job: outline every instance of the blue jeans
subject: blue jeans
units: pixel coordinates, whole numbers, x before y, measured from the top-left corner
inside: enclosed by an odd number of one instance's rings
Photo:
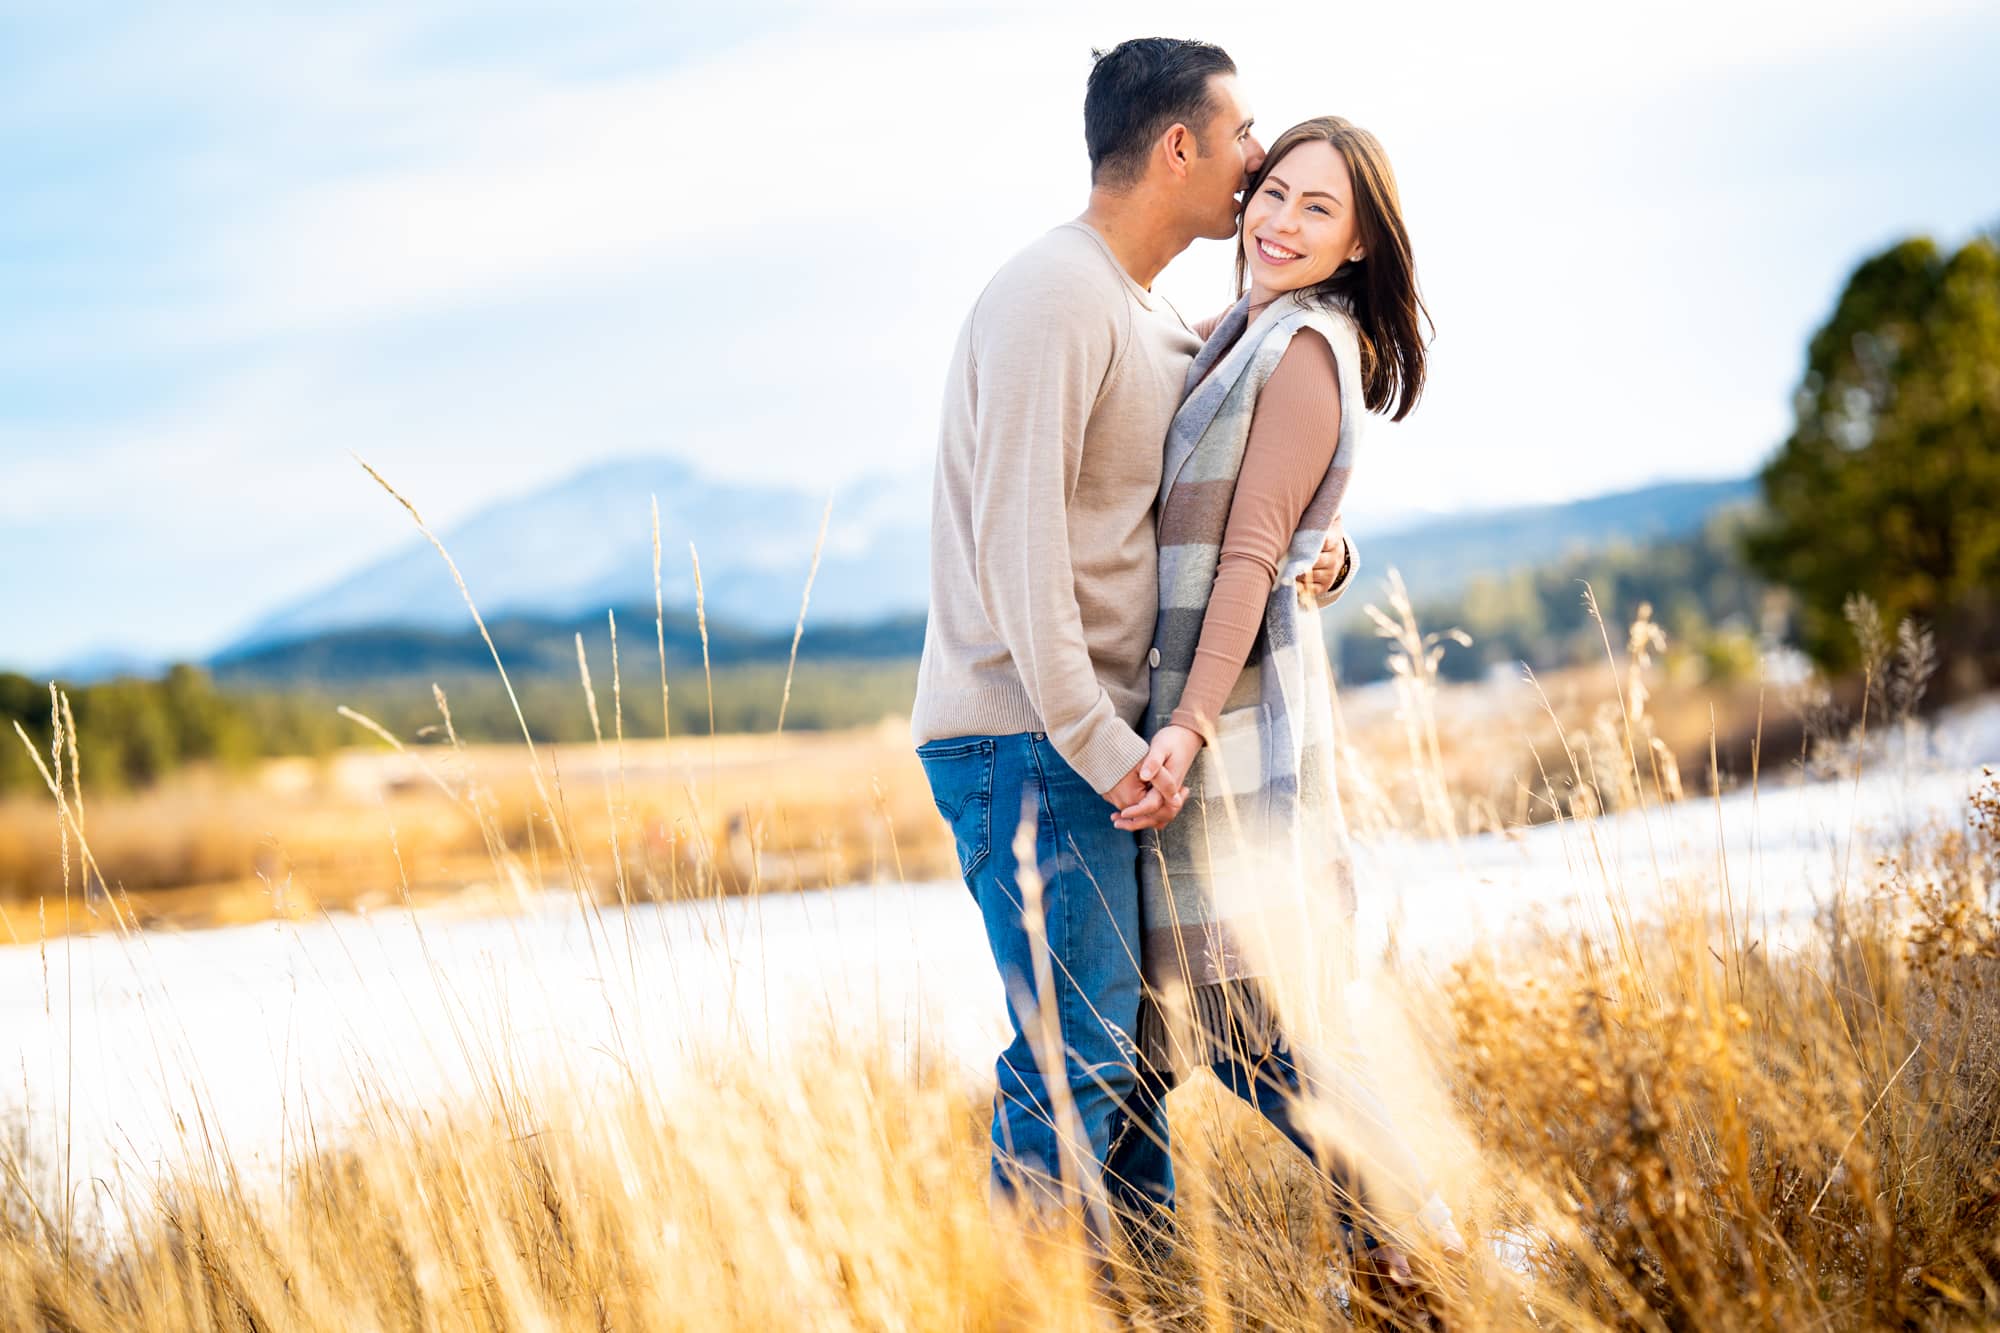
[[[996,1062],[997,1090],[992,1126],[992,1180],[996,1194],[1046,1207],[1068,1198],[1062,1178],[1065,1158],[1092,1179],[1069,1182],[1090,1202],[1101,1196],[1119,1215],[1146,1214],[1173,1201],[1162,1090],[1154,1080],[1141,1080],[1133,1040],[1141,994],[1137,837],[1111,826],[1112,807],[1063,760],[1042,732],[958,737],[929,741],[917,749],[939,810],[953,831],[960,871],[981,912],[990,948],[1007,993],[1011,1038]],[[1024,911],[1013,839],[1026,820],[1034,821],[1034,856],[1040,874],[1052,996],[1038,994],[1033,946]],[[1039,1058],[1036,1018],[1040,1006],[1053,1003],[1062,1060]],[[1103,1220],[1094,1205],[1086,1213],[1101,1240]],[[1060,1091],[1071,1105],[1074,1119],[1058,1116]]]
[[[1228,1058],[1216,1059],[1208,1068],[1224,1087],[1256,1110],[1328,1178],[1335,1188],[1335,1222],[1347,1247],[1371,1250],[1380,1242],[1358,1215],[1359,1182],[1349,1162],[1310,1133],[1299,1115],[1303,1098],[1327,1096],[1327,1089],[1309,1081],[1289,1050],[1273,1049],[1251,1054],[1238,1031]],[[1151,1200],[1170,1214],[1173,1207],[1171,1169],[1165,1164],[1166,1140],[1163,1133],[1157,1141],[1137,1136],[1116,1154],[1124,1172],[1132,1179],[1165,1181],[1166,1194]],[[1371,1117],[1376,1125],[1388,1124],[1389,1114],[1366,1083],[1350,1079],[1343,1086],[1345,1105]],[[1137,1100],[1143,1105],[1161,1106],[1175,1083],[1171,1071],[1143,1068]]]

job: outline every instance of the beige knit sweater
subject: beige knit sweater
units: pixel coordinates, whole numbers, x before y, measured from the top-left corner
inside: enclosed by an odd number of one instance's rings
[[[1004,265],[975,303],[959,335],[947,377],[933,495],[929,616],[912,725],[916,742],[963,735],[1043,731],[1070,765],[1099,792],[1108,791],[1144,757],[1147,746],[1137,732],[1150,690],[1148,661],[1158,598],[1154,510],[1163,462],[1163,443],[1199,340],[1170,305],[1130,279],[1098,233],[1079,221],[1054,228]]]

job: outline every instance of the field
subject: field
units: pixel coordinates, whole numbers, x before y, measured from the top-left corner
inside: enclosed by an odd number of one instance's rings
[[[391,748],[387,744],[346,750],[325,760],[270,760],[250,782],[193,772],[146,792],[88,804],[89,838],[115,894],[93,892],[79,910],[82,929],[112,929],[114,900],[141,924],[223,924],[331,910],[370,911],[402,900],[498,905],[564,880],[562,858],[517,746]],[[902,722],[859,731],[548,747],[541,753],[576,851],[607,898],[616,902],[621,868],[631,896],[644,900],[861,882],[892,876],[900,853],[907,875],[938,874],[947,851]],[[63,875],[52,804],[46,797],[0,802],[0,912],[14,942],[36,939],[35,901],[61,899]],[[507,850],[497,873],[488,834]]]
[[[982,1189],[994,991],[904,733],[880,730],[542,748],[378,745],[314,767],[276,764],[245,787],[202,778],[101,805],[67,785],[60,831],[53,800],[9,806],[0,845],[26,891],[5,905],[19,966],[0,969],[8,1021],[20,1025],[22,1095],[0,1147],[0,1328],[616,1328],[1339,1328],[1419,1316],[1376,1308],[1333,1242],[1324,1181],[1211,1082],[1172,1100],[1183,1230],[1171,1253],[1093,1264],[1076,1228],[990,1213]],[[1742,898],[1758,872],[1672,828],[1759,837],[1758,790],[1713,795],[1685,729],[1778,723],[1781,700],[1731,698],[1669,680],[1639,631],[1595,674],[1442,688],[1411,626],[1412,666],[1393,686],[1344,696],[1343,786],[1358,841],[1372,858],[1479,894],[1502,895],[1484,867],[1522,850],[1514,893],[1589,898],[1574,915],[1543,906],[1472,949],[1431,942],[1426,921],[1374,948],[1360,989],[1300,988],[1296,1022],[1345,1035],[1386,1086],[1473,1244],[1455,1257],[1409,1228],[1430,1318],[1463,1329],[1980,1327],[2000,1312],[2000,782],[1935,757],[1934,736],[1906,715],[1817,724],[1808,767],[1769,756],[1761,796],[1863,793],[1903,817],[1880,827],[1854,814],[1795,859],[1811,893],[1763,915]],[[233,921],[254,930],[150,934],[131,927]],[[264,960],[247,993],[224,982],[244,960]],[[874,881],[840,896],[778,891]]]

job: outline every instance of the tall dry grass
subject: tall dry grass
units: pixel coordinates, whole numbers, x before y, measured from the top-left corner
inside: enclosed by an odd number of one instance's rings
[[[1182,1191],[1180,1241],[1166,1256],[1093,1262],[1079,1226],[991,1215],[983,1194],[987,1091],[931,1056],[832,1031],[768,1061],[711,1054],[691,1068],[582,1085],[526,1074],[502,1056],[448,1104],[380,1106],[333,1138],[292,1144],[274,1180],[248,1172],[227,1143],[191,1139],[188,1160],[100,1185],[117,1227],[93,1234],[56,1166],[0,1147],[0,1324],[26,1329],[529,1328],[1314,1328],[1379,1325],[1333,1240],[1328,1186],[1211,1084],[1177,1092],[1172,1107]],[[1473,1248],[1459,1261],[1409,1237],[1441,1321],[1461,1329],[1980,1327],[2000,1311],[2000,786],[1989,773],[1960,817],[1887,849],[1853,881],[1807,940],[1778,951],[1700,892],[1660,922],[1634,914],[1608,884],[1609,933],[1521,941],[1437,975],[1390,963],[1378,988],[1398,1061],[1446,1091],[1425,1139],[1453,1168],[1446,1187]],[[507,806],[465,768],[425,773],[479,830],[494,882],[567,882],[585,912],[632,893],[642,840],[613,741],[591,779],[538,755],[526,852],[506,832]],[[1601,755],[1561,728],[1549,803],[1582,837],[1611,801],[1671,799],[1624,662],[1611,653],[1620,713]],[[1419,818],[1466,832],[1435,715],[1434,665],[1414,624],[1405,748]],[[101,862],[77,787],[55,771],[64,863]],[[690,882],[724,892],[711,855]],[[597,833],[577,821],[590,805],[605,810]],[[703,777],[720,790],[721,747]]]
[[[144,924],[192,926],[395,906],[405,892],[421,903],[500,909],[514,899],[514,889],[496,876],[489,835],[533,872],[537,850],[551,847],[550,824],[515,746],[405,745],[401,752],[371,737],[370,744],[321,761],[273,761],[249,781],[190,771],[152,790],[91,800],[89,829],[110,887],[92,883],[79,928],[111,930],[108,897],[115,896]],[[547,746],[545,760],[569,782],[574,851],[614,902],[620,865],[633,896],[642,901],[892,880],[946,875],[952,853],[900,721],[872,729],[773,736],[626,738],[622,746]],[[35,941],[37,900],[61,898],[63,878],[55,811],[45,795],[0,799],[0,944]],[[544,860],[545,887],[562,887],[556,866]],[[602,800],[606,780],[614,787],[611,807]]]
[[[1446,1013],[1435,1047],[1488,1156],[1509,1167],[1496,1209],[1531,1226],[1562,1220],[1535,1259],[1544,1281],[1570,1293],[1595,1324],[1709,1328],[1971,1327],[2000,1316],[2000,868],[2000,785],[1988,775],[1962,826],[1940,826],[1879,865],[1864,894],[1837,901],[1802,948],[1778,950],[1711,912],[1688,909],[1619,946],[1550,935],[1507,965],[1488,957],[1459,965],[1441,991]]]
[[[714,1060],[661,1086],[645,1078],[588,1086],[532,1081],[501,1065],[448,1105],[379,1107],[337,1141],[292,1152],[279,1183],[262,1184],[218,1144],[161,1178],[116,1181],[121,1234],[110,1241],[70,1232],[12,1159],[0,1241],[0,1327],[85,1329],[282,1328],[998,1328],[1002,1327],[1311,1328],[1365,1326],[1328,1223],[1332,1204],[1322,1179],[1212,1084],[1174,1096],[1184,1245],[1163,1263],[1119,1259],[1104,1289],[1075,1234],[993,1220],[983,1199],[985,1095],[949,1066],[831,1033],[777,1063]],[[1798,952],[1778,955],[1693,911],[1613,946],[1555,938],[1433,978],[1402,977],[1423,1054],[1443,1071],[1474,1154],[1450,1188],[1475,1247],[1469,1262],[1429,1264],[1449,1326],[1465,1328],[1970,1328],[2000,1316],[2000,988],[2000,916],[1991,897],[2000,862],[2000,784],[1988,782],[1963,826],[1940,828],[1881,861],[1871,887]]]

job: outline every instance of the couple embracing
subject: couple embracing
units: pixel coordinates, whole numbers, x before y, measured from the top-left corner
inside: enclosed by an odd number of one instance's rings
[[[1249,920],[1301,898],[1352,912],[1352,883],[1333,772],[1331,680],[1318,614],[1351,584],[1357,559],[1338,517],[1366,415],[1405,416],[1424,387],[1423,311],[1394,179],[1376,138],[1336,116],[1306,121],[1262,147],[1229,56],[1205,42],[1139,38],[1097,56],[1084,101],[1092,184],[1088,207],[1008,260],[977,299],[959,335],[946,383],[933,501],[929,618],[913,720],[914,740],[1008,993],[1012,1040],[1000,1056],[992,1131],[994,1189],[1031,1206],[1081,1198],[1099,1239],[1112,1219],[1145,1237],[1170,1236],[1174,1192],[1164,1100],[1168,1087],[1206,1066],[1332,1176],[1363,1271],[1410,1281],[1396,1232],[1424,1223],[1455,1248],[1449,1216],[1365,1079],[1290,1041],[1270,950],[1256,948]],[[1196,238],[1235,239],[1239,298],[1219,315],[1190,325],[1151,288],[1158,273]],[[1309,1106],[1337,1102],[1354,1132],[1330,1136]],[[1016,829],[1032,832],[1034,874],[1017,861]]]

